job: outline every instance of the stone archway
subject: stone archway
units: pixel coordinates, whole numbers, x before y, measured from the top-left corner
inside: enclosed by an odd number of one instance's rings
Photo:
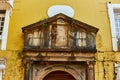
[[[43,80],[76,80],[72,75],[66,72],[62,71],[54,71],[50,73],[43,78]]]
[[[57,65],[51,65],[46,67],[38,72],[39,73],[38,76],[33,80],[50,80],[48,78],[49,76],[54,74],[54,72],[57,73],[55,72],[60,71],[60,73],[63,73],[68,76],[65,78],[69,77],[73,78],[71,80],[83,80],[82,75],[81,73],[80,73],[75,69],[71,66],[67,65],[59,65],[55,64]],[[60,75],[62,74],[57,74]],[[65,80],[67,80],[66,78]],[[71,79],[67,79],[69,80]],[[52,80],[53,80],[53,79],[52,78]],[[56,79],[55,78],[55,80],[56,80]]]
[[[31,62],[30,64],[30,62],[26,64],[25,73],[25,80],[42,80],[48,75],[53,72],[58,71],[66,72],[67,73],[74,77],[75,80],[94,80],[94,62],[92,61],[90,61],[86,63],[85,62],[75,63],[76,62],[72,63],[65,63],[61,62],[56,64],[56,62],[40,63],[42,62],[38,63],[40,62],[33,62],[35,63]]]

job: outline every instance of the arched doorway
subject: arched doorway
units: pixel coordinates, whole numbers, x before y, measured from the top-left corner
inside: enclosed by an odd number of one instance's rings
[[[72,75],[66,72],[62,71],[56,71],[52,72],[45,76],[43,80],[76,80]]]

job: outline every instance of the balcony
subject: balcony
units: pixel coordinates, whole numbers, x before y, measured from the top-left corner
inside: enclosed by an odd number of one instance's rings
[[[10,10],[13,6],[13,4],[14,0],[0,0],[0,10]]]
[[[24,46],[23,50],[26,51],[41,51],[39,52],[44,51],[42,52],[51,51],[62,51],[69,52],[67,51],[74,52],[72,51],[77,52],[94,52],[94,54],[97,50],[96,49],[95,37],[98,30],[98,29],[86,24],[76,20],[70,18],[63,14],[59,14],[57,15],[52,17],[44,20],[27,26],[22,28],[24,35]]]
[[[81,31],[83,30],[79,31],[80,30],[76,31],[74,27],[71,27],[71,31],[69,27],[68,29],[68,26],[65,27],[64,25],[60,26],[57,25],[55,28],[53,25],[48,25],[48,27],[43,29],[43,28],[35,30],[29,30],[31,31],[25,34],[25,39],[24,39],[25,41],[24,50],[35,51],[61,51],[59,52],[64,51],[65,51],[69,52],[67,51],[88,52],[95,52],[97,51],[95,45],[95,36],[92,35],[88,33]],[[51,32],[50,30],[51,27]]]

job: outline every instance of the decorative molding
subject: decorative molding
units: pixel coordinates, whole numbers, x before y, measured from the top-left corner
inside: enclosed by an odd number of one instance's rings
[[[10,0],[8,1],[11,7],[12,9],[13,7],[14,0]]]
[[[0,10],[11,10],[13,8],[14,0],[0,0]]]
[[[89,70],[93,70],[95,62],[96,61],[87,61],[88,68]]]
[[[50,65],[46,67],[39,71],[39,75],[38,73],[39,76],[37,76],[36,80],[43,80],[45,76],[52,72],[57,71],[64,71],[70,74],[77,80],[83,80],[83,78],[81,76],[83,75],[81,74],[74,68],[72,66],[60,64],[53,64],[55,65]]]

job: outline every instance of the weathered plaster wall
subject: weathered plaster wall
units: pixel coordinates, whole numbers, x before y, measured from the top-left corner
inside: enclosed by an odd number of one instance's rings
[[[114,71],[115,67],[115,64],[116,62],[120,62],[120,58],[119,55],[120,57],[120,52],[100,52],[96,54],[96,58],[95,73],[95,80],[115,80],[115,69]]]
[[[24,69],[21,57],[20,58],[21,51],[14,51],[10,50],[12,51],[0,51],[0,58],[5,58],[6,60],[6,69],[4,77],[3,75],[3,80],[23,80],[24,76]]]
[[[96,59],[95,68],[95,80],[114,80],[115,77],[114,72],[114,64],[117,60],[118,61],[120,62],[120,56],[119,58],[120,53],[108,52],[98,52],[97,54],[96,52],[96,57],[95,61]],[[22,60],[23,59],[19,56],[21,56],[21,52],[23,51],[0,51],[1,55],[0,53],[0,57],[2,57],[6,58],[6,70],[5,74],[3,78],[3,80],[24,80],[24,68]]]

